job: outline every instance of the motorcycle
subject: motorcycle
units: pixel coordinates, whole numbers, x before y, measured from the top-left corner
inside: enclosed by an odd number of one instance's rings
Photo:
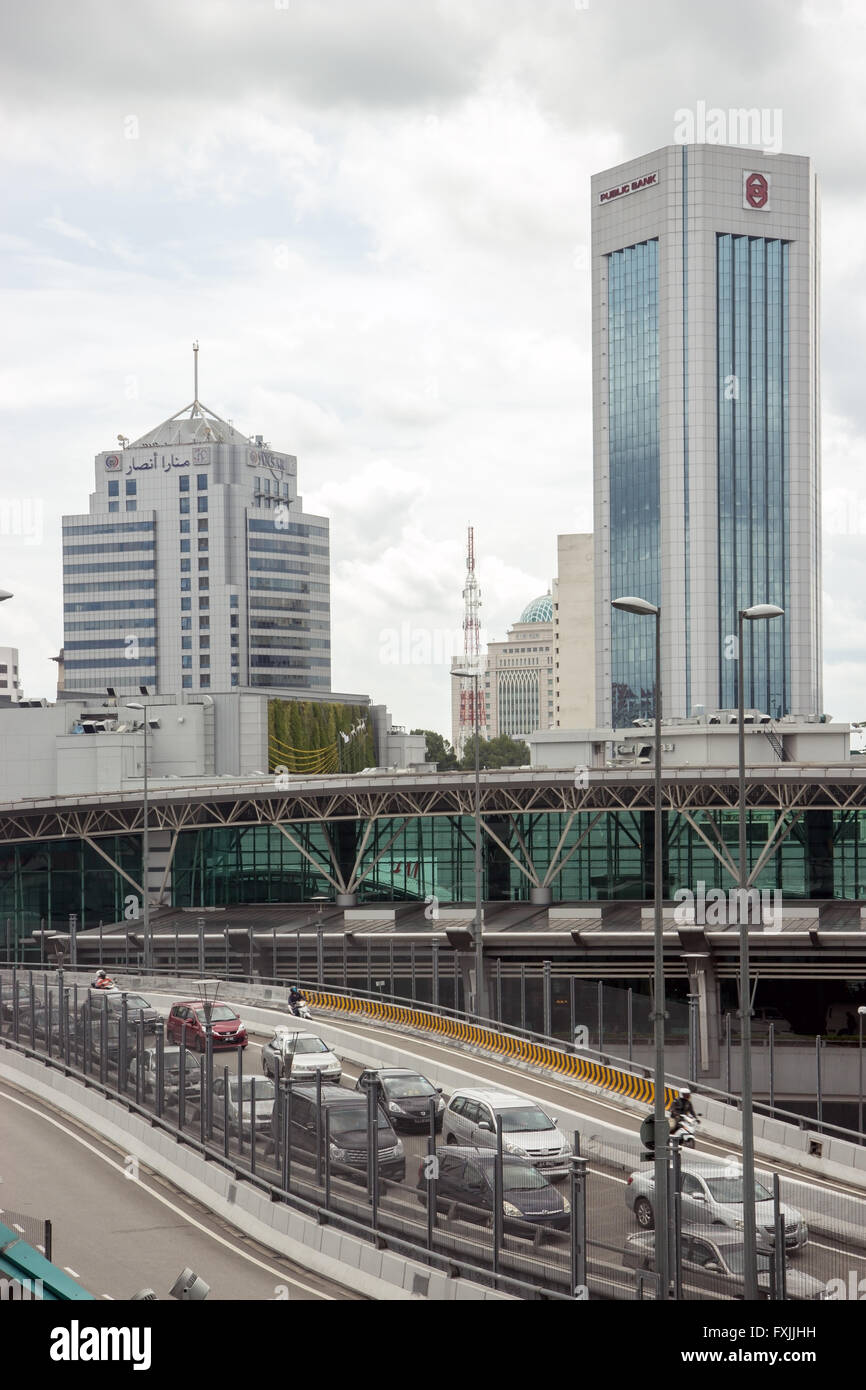
[[[302,999],[295,1005],[290,1007],[292,1013],[296,1017],[306,1020],[311,1019],[312,1015],[306,1000]]]
[[[686,1115],[670,1116],[671,1137],[679,1139],[681,1148],[695,1148],[696,1142],[695,1134],[697,1125],[701,1122],[695,1117]]]

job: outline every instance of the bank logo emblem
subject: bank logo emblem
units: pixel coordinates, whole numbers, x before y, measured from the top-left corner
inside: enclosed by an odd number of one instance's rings
[[[121,468],[121,461],[118,455],[113,454],[106,457],[105,462],[105,470],[110,472],[119,471]]]
[[[769,177],[760,172],[748,171],[744,173],[744,207],[756,210],[769,210]]]

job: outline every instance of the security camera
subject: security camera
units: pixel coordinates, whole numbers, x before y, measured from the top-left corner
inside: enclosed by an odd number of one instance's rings
[[[191,1270],[188,1266],[181,1273],[169,1291],[170,1295],[179,1301],[202,1301],[206,1299],[211,1287]]]

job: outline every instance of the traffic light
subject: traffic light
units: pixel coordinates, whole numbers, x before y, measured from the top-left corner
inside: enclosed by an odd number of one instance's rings
[[[654,1113],[650,1113],[642,1122],[640,1128],[640,1138],[645,1151],[640,1154],[640,1161],[655,1161],[655,1118]]]

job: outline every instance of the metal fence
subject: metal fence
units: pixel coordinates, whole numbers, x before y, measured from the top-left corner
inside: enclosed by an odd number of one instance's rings
[[[218,1052],[209,1038],[202,1052],[165,1038],[163,1019],[145,1020],[126,998],[96,993],[37,971],[16,971],[0,979],[0,1042],[43,1059],[145,1116],[240,1177],[325,1220],[434,1265],[530,1298],[627,1299],[661,1297],[654,1268],[653,1165],[644,1159],[638,1134],[592,1121],[572,1137],[575,1156],[553,1180],[510,1153],[500,1125],[483,1148],[443,1144],[436,1096],[412,1133],[396,1133],[383,1095],[344,1079],[340,1089],[296,1077],[291,1050],[262,1055],[266,1076],[240,1047]],[[866,1289],[866,1206],[862,1197],[822,1183],[762,1172],[758,1193],[761,1296],[792,1299],[859,1298]],[[671,1265],[675,1298],[716,1300],[742,1297],[742,1247],[737,1220],[743,1198],[739,1159],[718,1152],[671,1155]]]

